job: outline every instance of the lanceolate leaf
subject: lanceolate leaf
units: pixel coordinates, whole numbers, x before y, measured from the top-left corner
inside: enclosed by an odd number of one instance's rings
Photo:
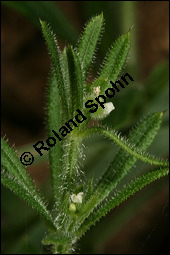
[[[67,51],[66,53],[67,47],[65,47],[62,53],[63,70],[64,79],[65,83],[64,81],[66,95],[68,107],[69,115],[70,118],[72,115],[72,106],[73,108],[72,101],[72,97],[70,89],[71,89],[71,85],[69,73],[69,67],[67,57]]]
[[[55,76],[56,81],[56,85],[54,85],[58,87],[58,92],[60,96],[60,103],[62,107],[62,113],[66,119],[67,121],[68,115],[68,107],[66,97],[66,93],[64,85],[64,79],[62,70],[62,60],[61,55],[57,42],[53,33],[49,27],[44,21],[40,21],[42,27],[42,31],[45,39],[51,56],[53,72]]]
[[[104,64],[101,70],[101,72],[99,76],[94,82],[92,85],[92,88],[97,86],[101,86],[101,83],[105,82],[105,88],[103,87],[101,91],[101,95],[109,86],[109,82],[107,84],[107,81],[113,81],[114,83],[117,79],[124,65],[128,55],[130,48],[130,30],[128,33],[118,38],[111,48],[104,62]]]
[[[97,193],[102,190],[105,189],[105,191],[103,195],[102,193],[101,199],[103,199],[106,194],[108,195],[112,190],[112,189],[116,187],[119,181],[126,175],[137,160],[138,159],[133,156],[131,156],[126,152],[122,149],[120,149],[116,155],[110,166],[101,179],[97,187],[96,191]],[[154,113],[149,115],[136,125],[136,126],[130,134],[128,138],[129,142],[133,144],[138,148],[144,151],[148,148],[154,139],[160,127],[162,118],[162,113]],[[109,183],[107,182],[109,179]]]
[[[1,175],[1,180],[4,185],[17,195],[24,200],[34,209],[35,209],[48,225],[48,226],[54,230],[55,230],[55,226],[54,226],[52,218],[45,205],[41,198],[36,195],[35,194],[34,192],[22,183],[21,182],[6,171],[4,170],[2,170]]]
[[[90,21],[85,28],[84,32],[81,37],[78,47],[78,51],[81,63],[84,70],[87,71],[88,68],[93,58],[96,48],[97,43],[100,37],[103,25],[103,14],[101,14],[91,19]]]
[[[97,185],[95,191],[93,195],[84,207],[83,211],[83,215],[81,221],[85,221],[84,220],[94,208],[96,206],[109,195],[109,194],[117,185],[120,181],[129,171],[133,166],[137,160],[134,156],[130,156],[124,149],[120,149],[116,155],[114,159],[106,171]],[[162,113],[153,113],[148,116],[138,123],[130,134],[128,138],[129,142],[133,144],[143,151],[147,149],[152,142],[160,127],[162,117]]]
[[[64,120],[62,112],[62,107],[60,103],[59,89],[57,85],[57,81],[56,77],[53,72],[52,72],[50,77],[48,95],[47,117],[48,127],[48,137],[54,137],[54,135],[52,131],[53,130],[57,132],[62,126],[64,122]],[[57,201],[60,199],[59,192],[59,187],[61,184],[62,163],[63,149],[62,144],[63,146],[63,142],[56,139],[56,145],[51,148],[50,148],[49,152],[50,164],[51,174],[51,178],[53,190],[55,201]]]
[[[149,172],[135,179],[125,186],[110,199],[101,206],[92,214],[85,221],[79,229],[78,232],[78,237],[80,237],[93,225],[98,221],[99,221],[101,217],[105,216],[108,212],[114,208],[141,189],[152,182],[158,179],[167,175],[169,171],[168,168],[160,168]]]
[[[81,67],[81,64],[77,55],[76,52],[74,52],[73,48],[69,46],[66,50],[67,59],[68,63],[68,71],[70,83],[70,93],[72,105],[72,116],[70,117],[73,117],[73,115],[77,109],[82,109],[83,105],[83,89],[85,82],[84,83],[83,71]]]
[[[155,156],[148,154],[143,151],[140,150],[132,144],[129,143],[128,140],[119,134],[114,130],[110,130],[105,128],[99,127],[95,127],[97,128],[91,128],[84,131],[84,135],[88,135],[88,136],[96,134],[101,134],[107,137],[115,143],[132,156],[136,157],[136,158],[145,162],[148,163],[161,166],[167,166],[168,164],[168,162],[161,159],[157,159]]]
[[[1,153],[2,157],[1,166],[7,169],[10,174],[25,184],[30,189],[36,190],[35,189],[35,187],[32,181],[23,165],[21,163],[19,159],[16,155],[14,151],[2,137],[1,139]]]
[[[3,184],[10,189],[20,197],[24,199],[27,202],[35,209],[36,209],[40,216],[42,216],[46,221],[49,225],[54,227],[51,216],[47,210],[42,198],[36,187],[32,181],[26,170],[22,165],[12,148],[10,147],[9,146],[5,140],[1,138],[2,156],[2,161],[1,165],[2,169],[1,175],[2,173],[2,177],[1,179]]]
[[[100,73],[100,78],[106,79],[107,78],[115,82],[118,76],[124,65],[128,55],[130,47],[130,30],[128,33],[123,35],[124,36],[119,37],[113,45],[107,56],[106,60],[104,61],[104,65],[102,68],[101,75]]]
[[[68,193],[73,192],[73,191],[75,188],[75,184],[76,182],[76,187],[80,185],[80,182],[82,175],[80,170],[80,166],[83,155],[82,152],[81,143],[81,139],[77,137],[77,138],[71,135],[70,135],[68,139],[65,140],[64,147],[64,156],[63,175],[63,180],[62,187],[63,185],[63,190],[62,194],[65,195],[67,191]]]

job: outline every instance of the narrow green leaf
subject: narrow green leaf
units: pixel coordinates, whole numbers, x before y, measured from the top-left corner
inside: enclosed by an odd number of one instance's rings
[[[99,183],[96,189],[96,193],[100,192],[104,190],[104,191],[101,196],[100,201],[104,199],[104,197],[108,195],[117,185],[120,181],[129,171],[138,159],[133,156],[131,156],[126,152],[122,149],[120,149],[109,167],[99,182]],[[137,124],[135,128],[130,133],[128,138],[129,142],[141,150],[144,151],[148,148],[154,139],[160,127],[163,113],[154,113],[149,115]],[[109,179],[109,184],[108,182]]]
[[[89,68],[90,64],[93,59],[95,52],[98,40],[99,40],[103,26],[103,14],[99,15],[94,17],[95,18],[90,19],[89,23],[86,26],[84,32],[81,37],[79,43],[78,47],[78,51],[80,59],[82,66],[85,71]]]
[[[71,88],[71,84],[69,72],[69,66],[67,56],[67,51],[66,53],[67,47],[65,47],[62,53],[63,70],[64,80],[65,82],[64,83],[66,95],[68,105],[69,117],[73,116],[72,115],[72,110],[73,106],[72,101]]]
[[[62,126],[64,122],[62,112],[62,107],[60,103],[59,89],[57,85],[57,81],[56,77],[52,71],[49,82],[48,97],[47,112],[48,132],[48,137],[54,137],[54,135],[52,131],[53,130],[57,132]],[[55,201],[59,201],[60,197],[59,192],[60,192],[59,188],[61,184],[61,180],[62,166],[62,162],[61,160],[63,156],[63,141],[60,141],[56,139],[56,145],[51,148],[50,147],[49,153],[50,165],[51,175],[51,179],[53,191],[53,193]]]
[[[121,8],[126,4],[123,2],[119,1],[81,1],[81,7],[85,16],[86,20],[93,16],[95,12],[96,13],[100,13],[103,12],[103,15],[106,21],[107,26],[105,28],[104,41],[103,39],[102,44],[100,47],[100,59],[102,59],[105,55],[106,51],[107,51],[110,44],[112,43],[113,39],[117,37],[122,31],[122,15]],[[117,10],[115,11],[113,16],[113,10]],[[130,23],[133,24],[134,22]]]
[[[83,88],[85,84],[83,75],[83,71],[78,57],[71,46],[69,46],[66,50],[67,59],[68,63],[68,70],[70,85],[70,93],[72,105],[71,104],[72,110],[72,118],[74,114],[77,109],[82,109],[83,107]]]
[[[109,82],[107,83],[106,81],[110,81],[110,80],[114,82],[116,81],[124,65],[128,55],[130,48],[130,30],[129,32],[118,38],[111,48],[104,62],[104,64],[102,67],[101,72],[98,78],[93,82],[92,87],[92,88],[98,86],[101,86],[101,87],[101,95],[109,86]],[[101,85],[101,83],[103,84],[104,82],[104,86],[102,86]]]
[[[55,230],[55,227],[51,216],[44,203],[40,197],[36,196],[35,195],[32,191],[33,190],[29,190],[28,187],[21,183],[14,177],[6,171],[2,169],[1,174],[1,180],[4,186],[5,186],[8,188],[14,193],[28,203],[32,208],[36,210],[45,222],[51,229]]]
[[[102,127],[94,127],[96,128],[91,128],[84,131],[84,135],[87,136],[95,135],[96,134],[100,134],[105,136],[111,140],[132,156],[136,157],[138,159],[150,164],[162,166],[168,166],[168,162],[161,159],[158,159],[154,156],[144,152],[139,149],[132,144],[130,144],[128,140],[119,134],[114,130],[110,130]]]
[[[30,204],[33,208],[37,210],[40,215],[41,216],[45,219],[48,224],[54,228],[54,225],[51,217],[48,211],[47,210],[42,198],[39,192],[26,171],[26,170],[21,163],[13,150],[7,143],[4,139],[1,138],[2,158],[2,160],[1,165],[2,169],[1,173],[2,177],[1,179],[3,184],[11,190],[20,197]]]
[[[81,184],[81,178],[82,173],[80,170],[80,165],[83,155],[81,145],[81,138],[70,135],[65,141],[64,146],[64,157],[63,176],[63,184],[62,182],[63,190],[63,195],[64,195],[68,192],[70,195],[72,191]],[[75,185],[76,182],[76,187]]]
[[[86,188],[86,190],[84,199],[87,200],[90,198],[93,193],[94,188],[93,185],[93,181],[94,181],[92,177],[87,183],[85,186]]]
[[[85,218],[89,215],[89,213],[93,211],[96,206],[102,202],[117,185],[121,180],[129,171],[133,166],[137,160],[134,156],[130,156],[124,149],[120,149],[116,155],[114,159],[100,180],[96,187],[93,195],[85,205],[82,211],[82,216],[80,217],[80,221],[83,222]],[[156,135],[160,127],[162,118],[162,113],[154,113],[149,115],[140,121],[136,126],[130,133],[128,138],[130,143],[134,144],[136,146],[141,150],[145,151],[149,147]]]
[[[129,32],[118,38],[113,45],[107,56],[105,62],[104,60],[104,65],[102,68],[101,75],[100,73],[100,78],[106,79],[107,78],[115,82],[118,76],[124,65],[128,55],[130,47],[130,30]]]
[[[81,178],[81,172],[79,171],[81,159],[82,158],[81,139],[77,138],[78,132],[78,128],[74,129],[72,134],[68,135],[63,144],[64,151],[63,155],[64,161],[62,173],[63,178],[62,183],[62,191],[60,191],[61,201],[63,201],[67,195],[71,193],[76,188],[79,186]],[[70,46],[64,49],[62,56],[63,57],[64,69],[65,82],[67,86],[67,100],[69,103],[69,111],[70,119],[74,117],[74,111],[82,108],[83,100],[83,90],[84,83],[83,72],[77,55]],[[63,202],[60,210],[64,214],[68,213],[68,198],[67,203],[66,209]],[[76,134],[74,138],[74,133]],[[76,187],[74,186],[76,182]]]
[[[107,201],[101,206],[93,213],[88,217],[79,229],[77,235],[80,238],[93,224],[94,226],[97,221],[99,221],[101,217],[105,216],[108,212],[117,206],[131,196],[142,189],[142,188],[156,180],[169,174],[169,169],[167,168],[159,168],[145,174],[140,177],[139,177],[132,181],[115,194],[112,198]]]
[[[19,159],[16,155],[14,151],[2,137],[1,140],[1,153],[2,157],[1,166],[9,170],[7,171],[16,178],[22,181],[28,188],[33,189],[35,190],[35,186],[32,181],[23,165],[21,163]]]
[[[59,48],[57,44],[57,41],[53,33],[49,27],[45,22],[40,20],[41,25],[42,27],[42,31],[48,47],[51,57],[52,63],[53,73],[55,76],[56,81],[56,85],[54,85],[58,87],[58,92],[60,97],[60,101],[62,112],[65,118],[66,121],[68,117],[68,106],[66,97],[66,93],[64,85],[63,69],[62,66],[63,66],[61,54]]]

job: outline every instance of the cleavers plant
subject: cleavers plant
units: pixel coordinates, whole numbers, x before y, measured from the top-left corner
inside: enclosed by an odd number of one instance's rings
[[[132,129],[127,138],[123,137],[118,132],[100,124],[100,121],[92,122],[94,116],[83,106],[87,99],[95,98],[97,89],[101,94],[110,86],[109,81],[116,81],[120,72],[126,61],[130,48],[130,31],[126,34],[118,38],[110,49],[98,76],[91,85],[86,85],[89,67],[94,59],[95,50],[103,29],[103,16],[102,14],[91,19],[85,28],[84,32],[81,36],[76,49],[69,45],[61,52],[57,44],[56,38],[49,26],[44,21],[40,21],[44,37],[51,57],[52,65],[49,83],[47,109],[48,137],[53,135],[52,130],[58,131],[65,122],[74,117],[77,109],[81,110],[87,118],[83,123],[76,127],[62,140],[49,150],[49,155],[53,196],[53,207],[51,211],[47,208],[47,204],[44,199],[20,161],[14,150],[2,138],[2,183],[20,197],[24,199],[32,208],[36,210],[47,227],[47,231],[42,241],[43,245],[50,245],[52,254],[69,254],[74,252],[75,244],[89,228],[116,206],[141,189],[155,180],[168,174],[168,162],[148,154],[146,151],[154,139],[160,127],[163,112],[156,112],[145,117]],[[83,148],[83,141],[95,134],[101,134],[117,144],[120,148],[110,165],[95,185],[92,179],[87,180],[82,170]],[[120,182],[128,173],[138,159],[156,166],[157,167],[134,179],[119,189],[114,190]],[[107,116],[100,111],[95,114],[95,118],[101,119]],[[114,195],[105,200],[114,191]]]

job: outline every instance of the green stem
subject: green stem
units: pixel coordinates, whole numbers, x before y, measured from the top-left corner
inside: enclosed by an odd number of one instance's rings
[[[55,244],[53,245],[52,254],[71,254],[72,246],[68,243],[66,244]]]

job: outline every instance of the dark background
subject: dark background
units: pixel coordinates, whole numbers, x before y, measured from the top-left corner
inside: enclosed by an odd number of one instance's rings
[[[134,25],[132,32],[132,50],[123,73],[126,69],[135,80],[135,89],[122,95],[115,105],[118,110],[114,112],[105,121],[108,125],[118,128],[125,133],[142,115],[150,112],[166,110],[168,106],[168,76],[169,32],[169,1],[163,1],[53,1],[56,7],[51,12],[47,9],[43,10],[41,1],[31,1],[37,5],[35,9],[27,5],[25,9],[18,7],[17,0],[11,5],[7,0],[5,5],[2,0],[1,18],[2,84],[1,110],[2,116],[2,136],[6,135],[10,145],[14,144],[18,151],[18,155],[27,148],[29,148],[39,140],[44,140],[46,136],[45,121],[46,113],[45,109],[48,73],[50,69],[50,61],[38,22],[38,17],[42,17],[49,22],[57,35],[61,49],[68,43],[76,44],[79,34],[82,30],[86,21],[91,17],[103,11],[105,20],[105,30],[96,57],[96,63],[91,74],[91,79],[94,77],[108,48],[117,37],[123,33],[127,32],[130,27]],[[86,236],[82,238],[77,248],[79,253],[130,254],[157,254],[162,253],[167,254],[168,244],[168,183],[166,178],[154,183],[143,190],[108,214],[109,215],[89,231]],[[41,241],[45,228],[40,224],[39,219],[29,207],[6,189],[2,187],[2,253],[7,254],[15,254],[22,253],[27,254],[42,253]],[[102,168],[109,162],[113,147],[103,139],[97,137],[87,143],[85,169],[88,175],[92,174],[100,175]],[[38,185],[43,190],[44,196],[50,199],[51,193],[49,182],[49,166],[46,156],[42,159],[37,159],[36,163],[27,169]],[[162,157],[168,157],[168,113],[166,112],[160,133],[150,149],[152,153]],[[138,164],[139,170],[146,168],[146,164]],[[140,97],[137,91],[144,91],[145,97]]]

